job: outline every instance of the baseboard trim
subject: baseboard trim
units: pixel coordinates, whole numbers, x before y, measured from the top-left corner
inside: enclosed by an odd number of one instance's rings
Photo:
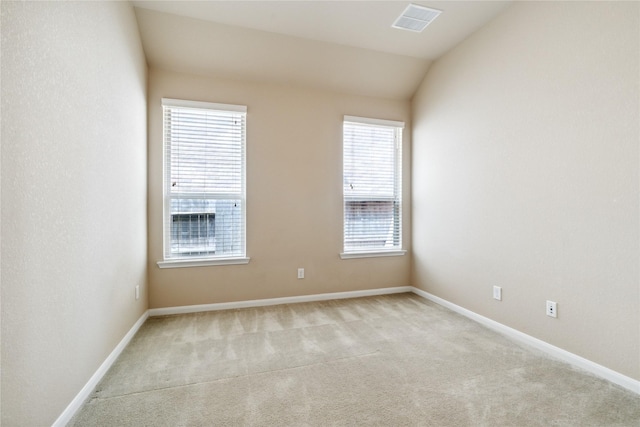
[[[636,380],[570,352],[567,351],[536,338],[459,306],[425,291],[414,287],[410,287],[412,292],[422,297],[447,308],[517,341],[533,347],[544,352],[549,355],[611,382],[640,395],[640,381]]]
[[[149,309],[149,317],[169,315],[223,310],[287,304],[342,299],[381,295],[412,292],[414,288],[410,286],[402,286],[400,287],[394,287],[365,290],[318,294],[298,296],[263,299],[243,301],[184,306]]]
[[[52,425],[52,427],[63,427],[70,421],[86,400],[106,373],[111,367],[131,340],[142,326],[149,316],[148,309],[136,322],[106,359],[100,366],[81,390],[58,418]]]

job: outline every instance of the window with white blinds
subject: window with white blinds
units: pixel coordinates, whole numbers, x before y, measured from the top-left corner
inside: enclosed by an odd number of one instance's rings
[[[380,253],[402,250],[402,181],[401,177],[402,151],[402,130],[405,123],[392,121],[345,116],[343,126],[343,186],[344,208],[344,253]]]
[[[245,178],[246,106],[241,106],[169,99],[163,99],[164,155],[164,260],[242,258],[246,256],[245,245]]]

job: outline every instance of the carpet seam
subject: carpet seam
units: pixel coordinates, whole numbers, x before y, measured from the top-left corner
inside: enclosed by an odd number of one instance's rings
[[[268,374],[273,373],[299,369],[314,366],[318,366],[350,359],[357,359],[363,357],[368,357],[380,353],[380,349],[375,351],[354,356],[348,356],[321,362],[313,363],[291,367],[287,367],[283,368],[228,377],[215,379],[208,381],[195,382],[186,384],[156,388],[153,389],[105,397],[94,396],[90,401],[107,401],[113,399],[139,395],[159,391],[184,388],[204,384],[213,384],[218,382]]]

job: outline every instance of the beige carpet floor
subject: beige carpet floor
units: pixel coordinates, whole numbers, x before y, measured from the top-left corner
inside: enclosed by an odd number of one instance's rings
[[[512,341],[476,323],[411,293],[383,296],[149,318],[69,426],[79,426],[519,426],[640,426],[640,396]]]

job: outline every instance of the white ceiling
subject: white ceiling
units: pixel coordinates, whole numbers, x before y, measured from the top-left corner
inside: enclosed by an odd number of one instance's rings
[[[442,14],[421,34],[391,28],[392,23],[410,2],[402,1],[147,1],[133,1],[149,65],[176,71],[317,87],[344,92],[391,98],[409,99],[415,91],[431,62],[455,46],[502,11],[510,1],[413,1],[413,3],[441,10]]]

